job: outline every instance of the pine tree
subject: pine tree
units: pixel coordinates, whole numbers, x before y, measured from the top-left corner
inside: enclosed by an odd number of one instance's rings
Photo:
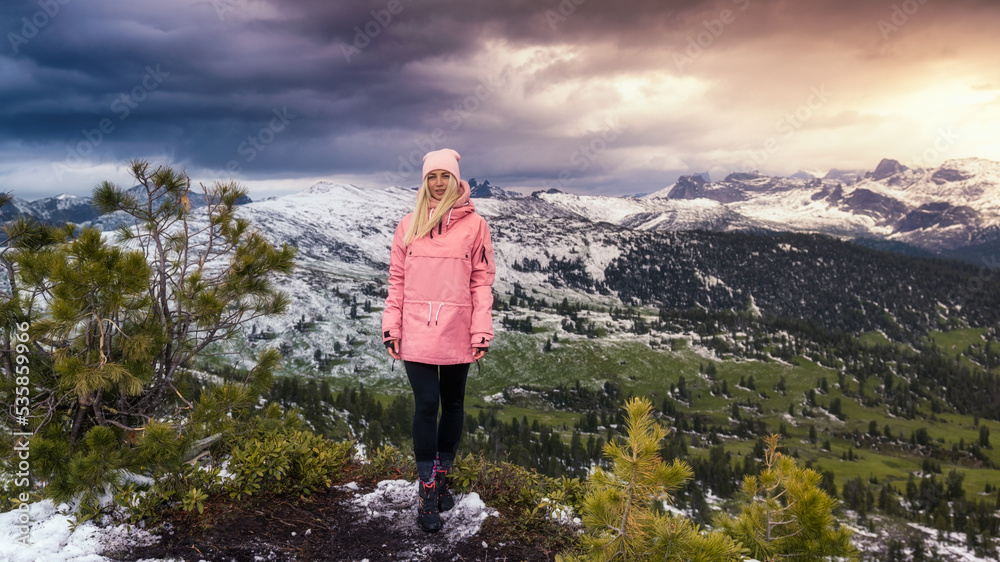
[[[94,190],[94,205],[105,213],[115,212],[124,220],[114,244],[94,228],[42,228],[22,222],[7,226],[2,256],[13,290],[1,303],[3,337],[10,337],[9,318],[30,321],[34,367],[31,371],[31,394],[36,397],[31,415],[34,480],[48,482],[47,496],[63,502],[82,492],[87,504],[124,470],[154,475],[175,468],[199,447],[205,448],[254,414],[258,397],[268,391],[280,354],[266,349],[240,382],[227,383],[196,398],[191,385],[181,381],[206,348],[226,344],[257,318],[284,312],[290,300],[273,285],[273,276],[292,272],[294,248],[276,248],[234,211],[247,190],[233,183],[201,188],[208,207],[192,212],[190,180],[182,174],[138,160],[128,164],[139,188],[127,191],[105,181]],[[216,435],[196,446],[195,439]]]
[[[48,271],[45,281],[51,285],[49,313],[34,323],[42,341],[53,346],[54,387],[72,389],[71,394],[62,395],[74,412],[70,442],[75,442],[85,425],[84,417],[91,413],[95,425],[120,425],[125,421],[105,418],[106,402],[116,407],[141,394],[153,377],[152,366],[158,335],[150,326],[146,312],[152,304],[148,286],[151,270],[143,254],[107,244],[98,230],[86,227],[75,240],[41,252],[32,258]]]
[[[742,499],[738,516],[722,515],[716,520],[719,529],[748,548],[752,557],[764,561],[778,560],[809,561],[824,559],[828,557],[857,558],[856,552],[850,541],[851,532],[845,528],[836,528],[833,513],[836,501],[820,488],[822,477],[815,471],[798,467],[793,459],[777,451],[779,436],[772,434],[766,438],[764,466],[759,476],[746,476],[741,486]]]
[[[717,532],[705,532],[689,519],[668,514],[656,509],[692,477],[692,470],[684,461],[676,460],[670,465],[664,464],[658,452],[660,442],[668,432],[653,419],[651,403],[645,398],[632,398],[625,406],[626,442],[607,442],[603,452],[613,465],[611,471],[596,468],[588,481],[588,491],[583,503],[583,520],[588,532],[583,538],[588,560],[603,561],[665,560],[670,561],[741,561],[743,551],[735,541]]]
[[[6,283],[0,285],[0,365],[7,380],[14,380],[15,374],[13,335],[18,332],[18,325],[32,320],[27,304],[31,299],[31,292],[20,283],[20,275],[22,268],[18,265],[25,256],[29,256],[69,236],[69,231],[43,225],[32,219],[21,216],[0,225],[0,263]],[[14,198],[8,193],[0,193],[0,210]],[[15,401],[11,399],[4,402],[12,405]]]

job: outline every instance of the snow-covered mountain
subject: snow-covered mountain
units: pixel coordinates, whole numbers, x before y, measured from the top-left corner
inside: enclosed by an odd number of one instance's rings
[[[809,231],[877,241],[887,247],[908,242],[952,254],[970,248],[995,252],[1000,245],[1000,163],[965,159],[931,170],[908,170],[888,161],[853,184],[821,178],[802,179],[733,174],[715,183],[701,176],[686,177],[661,192],[642,197],[585,196],[549,191],[522,197],[477,180],[476,210],[488,220],[495,247],[498,273],[494,289],[507,301],[519,293],[540,301],[588,303],[606,310],[638,305],[682,309],[696,308],[751,309],[792,318],[806,317],[834,329],[860,331],[882,330],[882,318],[899,318],[906,334],[916,333],[945,309],[973,326],[992,319],[974,315],[998,309],[984,298],[993,293],[969,289],[980,273],[963,265],[946,274],[930,274],[925,266],[824,238],[798,234],[762,236],[713,232]],[[378,336],[392,237],[398,221],[413,208],[413,187],[368,188],[321,181],[300,193],[241,204],[238,213],[277,244],[289,243],[298,249],[297,271],[280,282],[292,301],[287,315],[258,319],[249,329],[247,345],[283,345],[290,371],[315,368],[317,352],[326,361],[329,374],[373,382],[389,376]],[[538,325],[557,330],[562,319],[553,313],[534,313]],[[104,216],[90,222],[111,231],[116,217]],[[617,328],[611,338],[633,336]],[[525,311],[503,311],[523,320]],[[192,220],[204,220],[203,211]]]
[[[644,199],[663,201],[692,200],[713,201],[743,220],[733,220],[736,229],[750,224],[770,229],[818,232],[839,236],[875,238],[904,243],[942,253],[983,242],[996,240],[994,232],[1000,224],[1000,162],[978,159],[951,160],[934,169],[910,169],[893,160],[885,159],[873,171],[860,175],[850,172],[832,171],[823,178],[794,177],[790,178],[764,176],[754,173],[733,173],[720,182],[710,183],[697,176],[685,176],[669,187],[649,195]],[[656,227],[673,229],[670,221],[661,221]]]
[[[994,254],[1000,243],[1000,163],[976,159],[950,161],[935,170],[910,170],[888,159],[853,183],[827,178],[798,179],[736,173],[712,183],[702,175],[684,177],[668,188],[641,198],[573,195],[552,190],[523,196],[505,192],[485,181],[476,183],[474,205],[490,223],[498,260],[497,290],[502,294],[513,291],[515,284],[538,291],[539,298],[562,299],[570,289],[566,284],[552,283],[553,266],[575,268],[595,286],[603,283],[607,266],[630,250],[641,231],[800,231],[885,242],[887,248],[904,242],[950,256],[965,248],[985,248]],[[293,244],[314,275],[293,281],[304,285],[289,288],[300,300],[294,317],[320,315],[332,305],[319,289],[334,286],[359,288],[374,282],[370,290],[373,302],[380,302],[376,287],[383,283],[395,224],[412,208],[415,193],[411,187],[370,188],[321,182],[302,192],[243,205],[240,212],[277,242]],[[587,291],[595,299],[602,298],[594,291]]]
[[[476,182],[474,202],[479,213],[489,219],[501,264],[509,266],[538,259],[543,267],[551,260],[580,260],[594,279],[600,281],[605,265],[620,253],[620,238],[616,232],[653,230],[770,231],[818,232],[845,238],[861,238],[905,243],[948,255],[953,250],[974,245],[992,245],[1000,241],[1000,163],[984,160],[952,160],[935,169],[909,169],[888,159],[851,185],[837,179],[769,177],[751,173],[735,173],[718,182],[707,181],[703,175],[681,177],[675,184],[642,198],[574,195],[551,190],[526,196],[508,193],[486,182]],[[384,270],[395,223],[411,209],[415,195],[411,188],[395,187],[380,189],[321,182],[302,192],[243,205],[241,212],[279,242],[289,242],[298,248],[301,256],[321,262],[336,261],[372,272]],[[516,276],[525,284],[524,276],[533,274],[521,271]]]
[[[55,196],[28,201],[15,197],[7,204],[0,208],[0,223],[8,221],[20,216],[30,217],[47,224],[55,224],[60,225],[64,223],[87,224],[97,221],[94,225],[101,226],[109,221],[103,219],[98,209],[93,206],[93,199],[89,197],[83,197],[67,194],[60,194]],[[195,208],[205,206],[206,202],[204,195],[197,191],[192,191],[189,195],[190,205]],[[145,190],[140,186],[134,186],[127,191],[141,200],[145,195]],[[252,202],[248,196],[239,200],[240,205]],[[109,222],[108,226],[113,227]]]
[[[792,177],[763,176],[757,173],[733,173],[714,183],[706,174],[684,176],[666,188],[641,197],[584,196],[550,190],[526,196],[507,192],[486,180],[470,182],[476,202],[487,217],[517,217],[510,226],[516,230],[535,224],[545,231],[553,221],[568,221],[583,229],[601,223],[631,230],[795,231],[904,244],[944,255],[980,262],[983,255],[994,255],[1000,245],[1000,162],[974,158],[948,161],[936,168],[908,168],[893,160],[882,160],[872,172],[831,170],[819,178],[819,172],[801,172]],[[413,189],[403,188],[373,190],[322,182],[304,192],[247,205],[248,212],[261,215],[271,228],[316,258],[338,256],[357,262],[380,262],[382,253],[369,245],[376,237],[384,247],[396,221],[412,205]],[[89,223],[109,229],[115,226],[115,217],[98,217],[90,198],[64,195],[28,202],[16,199],[3,209],[0,220],[23,214],[51,223]],[[318,239],[331,236],[329,243],[312,245],[306,239]],[[196,194],[190,200],[195,207],[205,204]],[[339,217],[334,224],[323,223],[323,218]],[[338,230],[352,224],[349,233]]]
[[[48,224],[59,224],[67,222],[80,223],[90,221],[98,217],[100,213],[92,205],[92,199],[88,197],[80,197],[68,194],[61,194],[57,196],[28,201],[15,197],[0,210],[0,222],[4,222],[19,216],[28,216]]]
[[[938,306],[961,306],[964,294],[938,297],[944,305],[924,306],[942,288],[920,277],[914,264],[884,259],[855,247],[796,234],[764,237],[675,231],[804,231],[873,239],[888,248],[909,241],[937,249],[945,242],[958,247],[974,233],[995,253],[999,229],[996,195],[999,163],[963,160],[931,171],[899,170],[883,175],[890,163],[852,185],[816,178],[805,180],[734,174],[713,184],[700,177],[684,179],[658,194],[640,198],[574,195],[552,191],[520,196],[508,193],[471,200],[490,225],[497,261],[496,292],[505,298],[520,291],[548,302],[586,302],[603,307],[639,304],[684,308],[697,307],[743,308],[750,301],[769,313],[795,317],[821,310],[838,311],[831,317],[882,318],[865,312],[895,306],[884,297],[902,285],[922,295],[892,297],[906,305],[894,314],[930,319]],[[243,205],[238,212],[277,243],[288,243],[298,248],[300,269],[282,284],[292,298],[292,308],[283,318],[261,319],[256,332],[291,334],[294,324],[316,320],[314,331],[295,336],[292,354],[308,364],[317,349],[324,354],[334,340],[350,351],[350,361],[334,368],[336,372],[366,379],[383,376],[384,352],[376,343],[392,238],[397,222],[412,209],[415,194],[411,187],[372,188],[321,182],[302,192]],[[947,210],[921,224],[917,219],[939,207]],[[863,323],[845,329],[878,329]],[[969,221],[948,223],[950,215]]]

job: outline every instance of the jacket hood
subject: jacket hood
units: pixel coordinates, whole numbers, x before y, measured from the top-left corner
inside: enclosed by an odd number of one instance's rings
[[[445,216],[442,222],[447,229],[452,223],[468,214],[475,212],[475,207],[470,198],[471,193],[471,189],[468,183],[464,180],[460,180],[458,186],[460,194],[448,215]],[[436,208],[438,201],[430,197],[429,204],[430,209]],[[421,190],[425,188],[421,185]]]

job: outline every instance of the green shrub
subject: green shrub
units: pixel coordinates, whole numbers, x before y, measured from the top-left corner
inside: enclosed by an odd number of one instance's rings
[[[536,472],[508,462],[490,462],[481,455],[468,454],[464,457],[457,458],[450,476],[456,490],[463,493],[477,492],[484,502],[501,510],[513,513],[521,513],[537,507],[543,496],[545,478]]]
[[[263,492],[276,493],[292,492],[307,495],[318,489],[330,486],[335,475],[341,472],[354,453],[353,442],[334,443],[310,432],[300,431],[272,430],[253,435],[233,448],[228,470],[234,477],[225,483],[224,488],[233,498],[256,495]]]
[[[416,478],[416,466],[412,457],[405,454],[396,447],[389,445],[382,445],[374,453],[360,469],[361,476],[368,480],[406,479],[410,480]]]
[[[124,512],[123,517],[133,524],[143,520],[155,523],[164,512],[164,508],[180,500],[180,507],[186,511],[192,511],[196,509],[201,513],[205,502],[211,495],[221,493],[222,485],[219,478],[220,467],[201,467],[186,463],[173,471],[165,473],[150,486],[141,485],[133,481],[122,486],[115,495],[114,504]]]

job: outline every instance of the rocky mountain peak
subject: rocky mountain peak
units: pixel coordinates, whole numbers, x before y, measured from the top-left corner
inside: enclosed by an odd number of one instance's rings
[[[873,180],[878,181],[908,170],[908,168],[897,161],[892,159],[884,158],[878,165],[871,176]]]
[[[700,175],[690,175],[688,176],[680,176],[668,195],[668,199],[692,199],[705,197],[705,185],[709,183]]]
[[[470,197],[475,198],[482,198],[507,199],[511,198],[511,194],[499,187],[491,185],[489,180],[483,180],[480,184],[474,177],[468,181],[470,188]]]

